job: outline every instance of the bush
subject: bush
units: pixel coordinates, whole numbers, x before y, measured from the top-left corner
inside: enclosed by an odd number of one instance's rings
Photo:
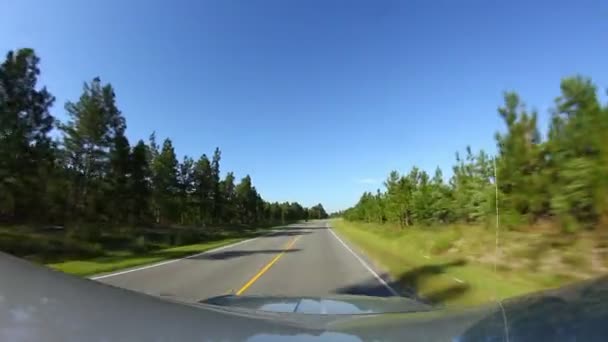
[[[579,230],[580,226],[578,222],[570,215],[563,215],[560,219],[561,227],[562,225],[562,230],[566,233],[575,233]]]
[[[140,235],[134,240],[131,250],[137,253],[143,253],[147,251],[148,251],[148,244],[147,246],[146,241],[145,237]]]
[[[511,229],[515,230],[520,227],[525,226],[528,221],[525,216],[512,210],[508,211],[503,211],[499,213],[500,223],[499,221],[500,228],[507,229]],[[489,221],[488,227],[492,229],[496,229],[496,216],[491,214],[488,218],[490,222]]]
[[[63,239],[63,241],[56,245],[58,254],[62,254],[71,256],[88,257],[92,257],[102,255],[104,254],[104,250],[101,244],[97,243],[91,243],[75,240],[67,239]]]
[[[174,239],[175,245],[183,245],[196,243],[200,241],[198,233],[192,230],[180,230],[177,234],[175,240]]]
[[[586,266],[586,261],[585,256],[579,253],[575,252],[573,253],[567,253],[562,255],[561,258],[562,262],[567,265],[577,268],[581,268],[585,266]]]
[[[67,237],[76,240],[94,242],[98,242],[101,236],[102,230],[100,226],[95,224],[78,224],[68,229]]]
[[[431,247],[431,251],[436,254],[442,253],[450,249],[457,240],[461,238],[461,233],[456,229],[450,229],[444,232],[440,232],[439,234],[433,242]]]
[[[14,233],[0,232],[0,250],[21,257],[30,257],[38,260],[45,261],[58,259],[66,257],[76,257],[85,258],[103,255],[103,249],[101,245],[77,240],[70,237],[50,237],[33,234]]]

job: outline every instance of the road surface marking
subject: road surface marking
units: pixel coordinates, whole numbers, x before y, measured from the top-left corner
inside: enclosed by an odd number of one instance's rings
[[[260,237],[256,237],[220,247],[192,255],[187,256],[182,258],[169,260],[137,268],[107,274],[98,276],[93,276],[89,279],[96,280],[116,276],[147,269],[165,265],[192,258],[202,255],[219,251],[249,242],[254,241]],[[263,234],[268,235],[273,233]]]
[[[265,273],[290,249],[301,236],[301,235],[292,239],[286,246],[281,253],[278,254],[244,285],[236,293],[237,297],[242,294],[252,285]]]
[[[360,264],[370,272],[382,285],[386,287],[389,292],[394,296],[399,296],[398,292],[395,290],[381,277],[361,258],[330,228],[326,223],[326,226],[331,234],[358,260]]]
[[[453,280],[457,282],[462,284],[463,282],[464,284],[464,281],[456,277],[452,277]]]

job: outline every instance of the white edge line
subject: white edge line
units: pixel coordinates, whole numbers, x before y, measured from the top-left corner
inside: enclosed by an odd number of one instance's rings
[[[326,226],[331,233],[349,252],[358,260],[360,264],[370,272],[382,285],[386,287],[393,296],[399,296],[398,292],[395,290],[383,279],[360,257],[333,231],[326,223]]]
[[[199,253],[187,256],[182,258],[165,261],[137,268],[120,271],[113,273],[90,277],[89,279],[94,280],[102,279],[138,271],[165,265],[192,258],[202,255],[215,252],[249,242],[258,239],[260,236],[257,237],[241,241],[209,250]],[[271,232],[262,235],[262,236],[267,235],[274,233],[275,232]]]

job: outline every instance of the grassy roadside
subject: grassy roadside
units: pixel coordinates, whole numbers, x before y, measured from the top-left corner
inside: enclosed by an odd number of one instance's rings
[[[155,263],[199,253],[212,249],[261,235],[273,228],[278,227],[276,223],[251,227],[244,226],[234,227],[216,227],[211,229],[158,227],[146,229],[119,231],[121,230],[108,230],[93,238],[85,238],[75,235],[64,229],[42,229],[30,226],[0,226],[0,250],[67,273],[82,276],[106,273],[128,268]]]
[[[74,260],[49,264],[47,266],[66,273],[83,276],[112,272],[117,270],[150,264],[172,259],[179,258],[198,253],[240,241],[249,237],[231,238],[210,242],[194,244],[163,249],[147,253],[138,254],[118,251],[107,253],[110,255],[84,260]]]
[[[420,228],[397,229],[393,227],[370,224],[349,222],[338,219],[333,221],[332,225],[338,233],[367,253],[373,260],[386,269],[399,286],[413,289],[421,296],[434,303],[450,305],[471,305],[561,285],[567,282],[593,275],[593,271],[584,265],[583,260],[571,260],[574,251],[579,250],[587,241],[575,241],[562,246],[551,240],[547,254],[539,254],[539,247],[533,244],[534,239],[522,240],[527,233],[504,233],[501,242],[501,252],[496,272],[494,270],[495,232],[478,227]],[[553,254],[556,248],[560,248],[566,263],[556,263]],[[545,265],[553,260],[553,264]],[[589,272],[581,273],[581,269]]]

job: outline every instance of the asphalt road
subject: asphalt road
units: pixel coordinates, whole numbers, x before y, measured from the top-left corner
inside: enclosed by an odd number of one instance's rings
[[[348,245],[332,231],[327,221],[315,221],[276,229],[273,233],[217,250],[172,262],[143,267],[94,278],[101,282],[154,295],[168,296],[178,300],[193,302],[224,294],[253,295],[320,296],[335,294],[359,294],[379,296],[391,296],[397,294],[384,281],[385,276],[373,269],[370,262]]]

